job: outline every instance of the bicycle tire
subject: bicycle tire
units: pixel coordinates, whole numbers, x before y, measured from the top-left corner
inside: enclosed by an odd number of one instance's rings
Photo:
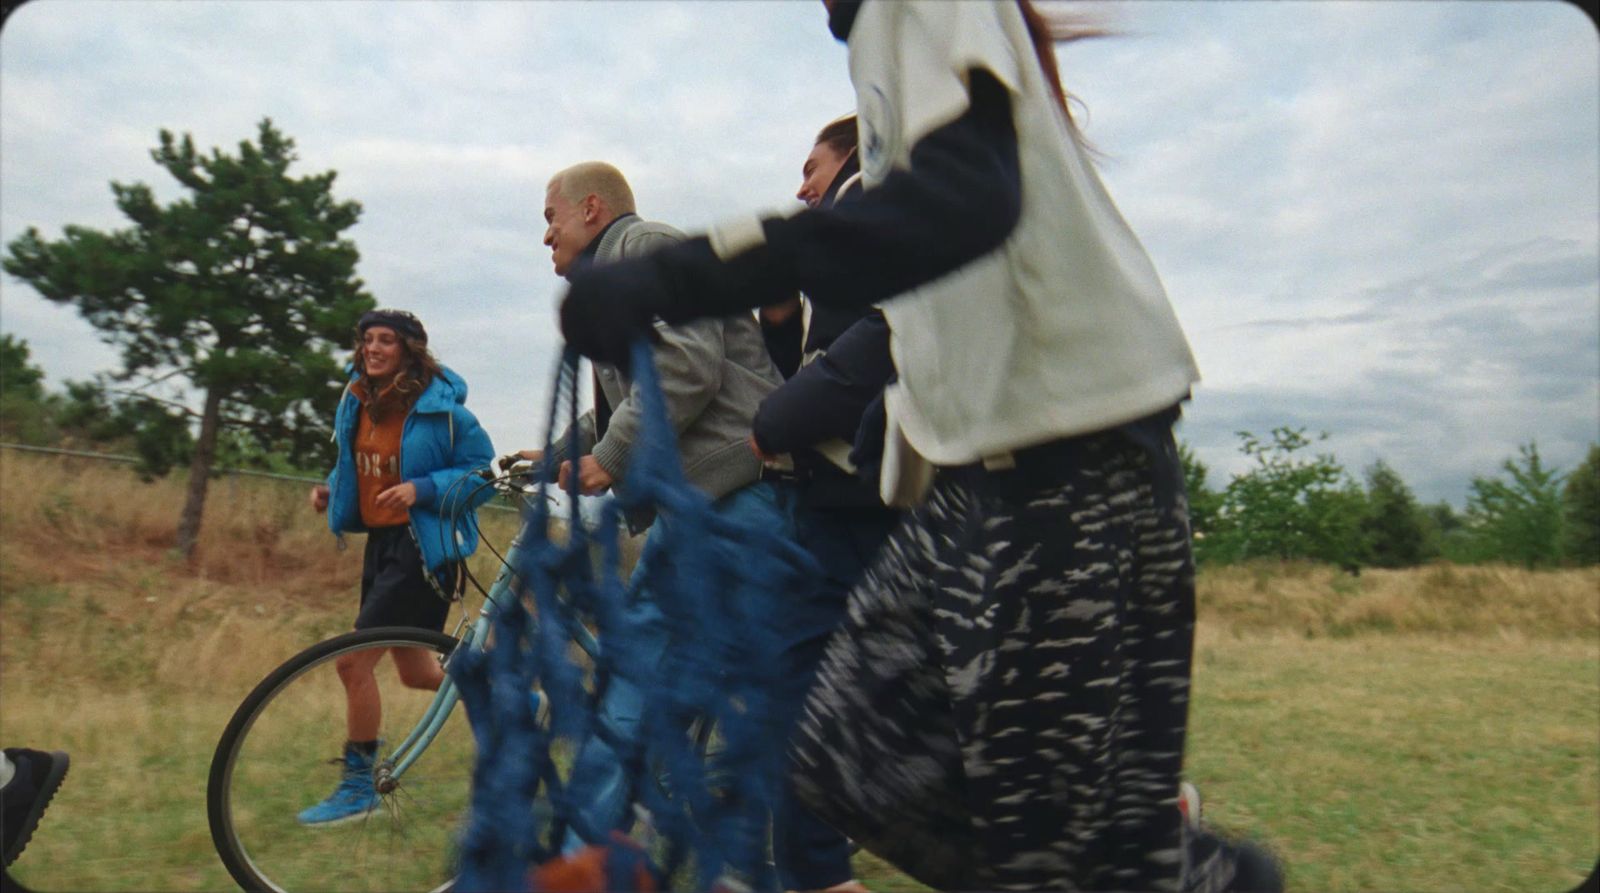
[[[318,802],[332,790],[342,770],[329,766],[327,757],[342,753],[346,704],[333,662],[340,656],[376,648],[417,647],[447,658],[459,642],[443,633],[418,628],[386,627],[351,632],[313,645],[282,664],[259,683],[235,711],[217,745],[208,777],[207,809],[213,843],[227,870],[242,888],[250,891],[450,889],[455,875],[455,838],[465,814],[475,753],[463,709],[453,709],[437,737],[376,810],[340,825],[306,826],[296,821],[297,810]],[[402,687],[391,668],[379,665],[374,674],[381,688],[383,728],[379,762],[411,731],[434,692]]]

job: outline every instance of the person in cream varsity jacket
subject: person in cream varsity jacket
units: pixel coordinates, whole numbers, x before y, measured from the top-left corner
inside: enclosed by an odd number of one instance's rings
[[[563,331],[579,350],[602,360],[620,355],[643,319],[683,320],[772,304],[796,287],[820,305],[883,307],[898,381],[885,391],[880,494],[891,504],[915,506],[852,592],[846,620],[830,641],[792,744],[795,786],[822,818],[916,878],[939,889],[1172,890],[1275,889],[1282,885],[1276,863],[1253,845],[1224,840],[1184,821],[1176,804],[1185,743],[1194,623],[1194,575],[1183,481],[1171,428],[1199,373],[1151,260],[1099,181],[1059,84],[1050,28],[1026,0],[947,3],[830,0],[829,27],[847,46],[857,105],[865,193],[855,201],[784,217],[736,220],[644,259],[575,276],[562,310]]]

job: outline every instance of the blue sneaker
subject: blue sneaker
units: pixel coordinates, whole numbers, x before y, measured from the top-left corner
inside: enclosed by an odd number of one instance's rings
[[[343,776],[332,794],[323,801],[300,812],[297,816],[298,823],[306,826],[325,827],[364,817],[377,809],[382,802],[373,785],[374,757],[361,752],[350,744],[345,745]]]

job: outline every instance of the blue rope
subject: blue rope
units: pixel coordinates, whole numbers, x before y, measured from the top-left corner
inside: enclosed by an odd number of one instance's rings
[[[641,402],[641,426],[623,485],[604,506],[594,534],[573,518],[565,544],[550,541],[547,478],[525,512],[518,573],[526,591],[493,613],[488,648],[459,656],[451,665],[478,746],[469,816],[462,840],[459,890],[527,890],[529,870],[557,856],[568,826],[590,843],[604,843],[609,829],[583,827],[582,780],[564,779],[552,751],[560,742],[576,752],[590,736],[606,735],[596,717],[597,695],[614,676],[626,679],[646,694],[638,735],[643,755],[628,767],[637,804],[646,811],[661,842],[650,870],[659,882],[692,860],[696,887],[704,891],[725,875],[753,882],[766,862],[767,816],[779,793],[788,707],[798,693],[781,664],[780,605],[801,599],[818,574],[811,558],[779,531],[743,529],[714,512],[711,500],[685,478],[648,345],[642,340],[633,346],[634,398]],[[660,666],[653,664],[653,649],[632,647],[644,634],[627,609],[640,596],[620,576],[620,529],[625,513],[645,506],[658,514],[636,576],[649,590],[664,619],[669,644]],[[553,432],[560,407],[568,408],[568,456],[577,457],[577,355],[569,348],[561,359],[547,429]],[[570,651],[584,623],[598,630],[592,687]],[[713,728],[720,748],[709,758],[696,729]],[[548,722],[540,726],[530,693],[538,691],[548,703]],[[615,872],[639,854],[614,851],[606,859]],[[632,889],[634,873],[608,877],[613,889]],[[600,566],[592,566],[590,545],[599,545]]]

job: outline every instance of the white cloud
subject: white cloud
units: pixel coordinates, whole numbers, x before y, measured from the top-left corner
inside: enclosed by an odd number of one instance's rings
[[[1104,151],[1103,178],[1154,257],[1206,376],[1183,431],[1219,473],[1235,461],[1234,428],[1297,424],[1334,433],[1328,445],[1353,469],[1385,457],[1426,497],[1460,499],[1468,480],[1536,437],[1550,462],[1572,464],[1600,425],[1600,275],[1600,57],[1589,20],[1564,4],[1150,3],[1082,6],[1123,33],[1062,49],[1066,85],[1084,100],[1087,134]],[[339,170],[336,195],[362,201],[360,272],[381,303],[414,308],[427,322],[441,357],[471,381],[472,404],[502,448],[530,445],[542,426],[545,380],[559,345],[552,321],[562,284],[550,274],[538,207],[547,175],[573,162],[604,157],[628,172],[644,214],[693,231],[735,211],[792,206],[799,165],[818,126],[851,107],[844,49],[828,35],[820,2],[378,2],[78,0],[22,6],[0,37],[0,242],[33,225],[53,236],[65,223],[120,227],[106,182],[144,180],[166,199],[177,193],[147,155],[160,128],[193,133],[198,146],[231,148],[268,115],[298,143],[302,173]],[[0,285],[0,328],[28,339],[53,383],[109,367],[111,357],[82,322],[9,280]]]

